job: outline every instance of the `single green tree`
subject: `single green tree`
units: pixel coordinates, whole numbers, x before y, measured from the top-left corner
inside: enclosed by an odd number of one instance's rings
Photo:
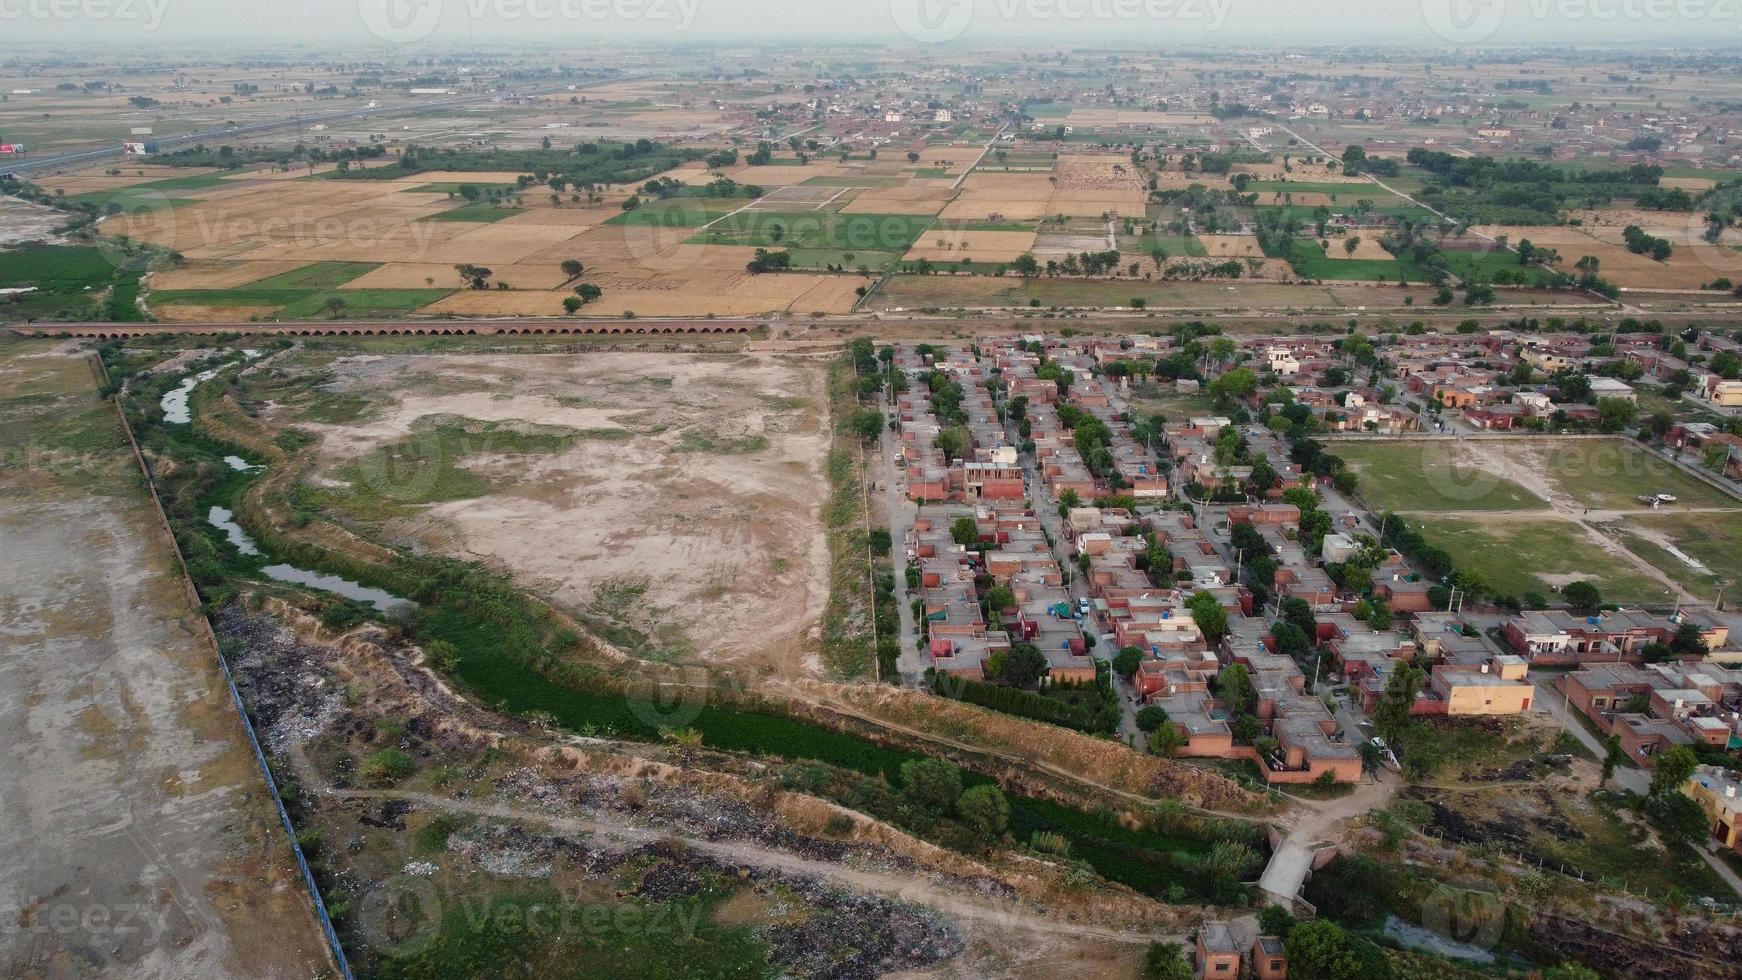
[[[1009,803],[999,787],[989,784],[981,784],[964,791],[956,802],[956,811],[963,821],[986,838],[992,838],[1004,832],[1008,825],[1009,815]]]

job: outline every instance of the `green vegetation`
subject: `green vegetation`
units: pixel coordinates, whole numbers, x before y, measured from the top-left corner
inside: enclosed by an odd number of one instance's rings
[[[1610,601],[1636,602],[1663,600],[1666,588],[1621,558],[1609,554],[1574,523],[1552,519],[1485,522],[1478,518],[1424,517],[1412,514],[1407,521],[1418,528],[1429,544],[1447,551],[1461,575],[1476,576],[1485,594],[1519,596],[1529,593],[1549,595],[1553,583],[1543,576],[1555,576],[1554,581],[1591,580]]]
[[[1358,473],[1361,497],[1376,511],[1433,512],[1547,510],[1549,503],[1522,486],[1465,460],[1462,449],[1456,444],[1427,440],[1365,443],[1339,442],[1335,451]]]
[[[448,210],[429,215],[426,220],[437,221],[455,221],[485,223],[492,223],[523,212],[527,209],[487,203],[470,203]]]
[[[403,441],[383,446],[346,466],[341,473],[350,485],[344,499],[347,508],[367,513],[383,507],[414,505],[478,497],[489,493],[494,484],[487,474],[465,466],[467,460],[481,456],[523,456],[561,452],[573,444],[580,435],[574,430],[552,426],[526,426],[445,416],[425,416],[413,424],[413,435]]]
[[[1635,517],[1620,525],[1630,548],[1653,561],[1656,566],[1702,599],[1713,595],[1719,580],[1732,586],[1742,582],[1742,514],[1710,514],[1656,515]],[[1705,566],[1707,573],[1697,571],[1653,541],[1625,531],[1635,526],[1664,537],[1680,551]]]
[[[182,198],[171,199],[164,196],[167,192],[193,190],[222,186],[225,182],[221,173],[206,173],[167,178],[115,189],[95,191],[70,196],[66,199],[73,204],[92,205],[106,213],[131,213],[141,210],[150,210],[181,204],[195,203],[192,199]]]
[[[32,292],[0,297],[0,320],[101,319],[135,322],[145,319],[132,301],[138,296],[139,280],[153,256],[148,251],[123,248],[103,249],[92,246],[56,246],[30,245],[16,250],[0,251],[0,289],[35,287]]]
[[[218,307],[263,307],[271,310],[273,315],[289,318],[334,317],[355,317],[409,312],[437,301],[452,293],[453,289],[347,289],[261,288],[243,286],[230,289],[195,290],[164,290],[151,292],[151,302],[158,305],[181,304]]]
[[[242,288],[267,290],[282,289],[331,289],[358,278],[379,267],[381,263],[367,262],[323,261],[313,263],[294,270],[248,283]]]
[[[1742,508],[1742,502],[1685,473],[1626,439],[1566,441],[1555,443],[1549,451],[1545,473],[1562,491],[1583,505],[1596,509],[1637,509],[1640,505],[1636,498],[1645,494],[1668,493],[1676,495],[1681,506]]]
[[[698,228],[744,205],[746,201],[739,199],[698,196],[678,196],[647,201],[635,209],[621,212],[606,220],[603,224],[618,226],[628,225],[673,228]]]
[[[690,243],[771,247],[824,248],[840,250],[906,252],[935,221],[927,215],[872,214],[847,214],[832,212],[797,212],[741,211],[722,220],[691,239]]]

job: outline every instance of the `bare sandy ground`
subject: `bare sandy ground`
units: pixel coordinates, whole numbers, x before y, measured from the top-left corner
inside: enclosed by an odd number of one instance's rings
[[[569,610],[633,628],[655,639],[660,655],[796,672],[811,670],[827,588],[827,550],[819,511],[826,496],[827,404],[820,367],[772,355],[633,353],[603,353],[580,356],[472,356],[350,357],[333,362],[339,387],[370,395],[382,405],[367,423],[323,427],[321,479],[335,479],[350,459],[409,435],[417,419],[432,415],[564,426],[587,433],[565,452],[510,460],[481,453],[463,464],[496,477],[497,490],[482,498],[434,504],[418,526],[398,529],[444,551],[490,559]]]
[[[0,745],[8,746],[0,782],[0,975],[11,977],[268,977],[298,980],[322,974],[328,963],[309,903],[210,646],[203,640],[164,533],[159,530],[118,425],[106,428],[89,373],[77,356],[0,346],[0,421],[41,434],[96,407],[91,433],[114,432],[111,446],[78,456],[33,454],[22,465],[0,469]]]

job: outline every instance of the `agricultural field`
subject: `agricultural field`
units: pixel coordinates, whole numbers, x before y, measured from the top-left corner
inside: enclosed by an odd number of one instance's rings
[[[399,545],[498,563],[633,655],[676,662],[730,663],[796,674],[820,671],[816,658],[827,558],[819,509],[829,486],[820,469],[828,440],[821,371],[815,365],[763,355],[598,353],[584,356],[304,356],[281,362],[254,382],[271,424],[310,432],[320,439],[308,497]]]
[[[0,704],[0,728],[11,748],[0,813],[13,836],[30,842],[0,864],[0,895],[17,906],[0,938],[0,971],[11,977],[52,974],[71,961],[97,972],[131,972],[146,964],[177,975],[260,973],[308,977],[329,968],[313,909],[209,641],[113,408],[101,397],[90,356],[67,348],[0,342],[0,451],[14,463],[0,470],[0,536],[8,559],[0,570],[0,682],[11,695]]]

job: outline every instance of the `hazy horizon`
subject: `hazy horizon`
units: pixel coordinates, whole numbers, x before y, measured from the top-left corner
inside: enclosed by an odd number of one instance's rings
[[[483,43],[516,42],[584,54],[589,38],[680,44],[704,41],[908,45],[930,51],[1018,42],[1038,51],[1084,44],[1124,48],[1252,45],[1302,48],[1359,45],[1408,48],[1662,45],[1720,47],[1742,43],[1742,0],[1345,0],[874,0],[865,3],[840,0],[308,0],[292,5],[216,0],[0,0],[0,26],[16,46],[103,44],[143,37],[161,44],[231,41],[265,45],[322,43],[439,50]]]

